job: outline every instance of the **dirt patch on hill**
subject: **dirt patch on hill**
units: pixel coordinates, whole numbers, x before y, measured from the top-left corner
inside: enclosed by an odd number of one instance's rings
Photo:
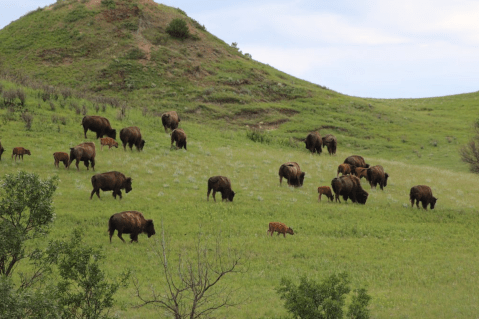
[[[253,129],[264,130],[273,130],[278,129],[280,125],[285,123],[290,121],[288,120],[290,119],[281,119],[274,121],[265,123],[261,122],[257,124],[246,124],[246,126]]]

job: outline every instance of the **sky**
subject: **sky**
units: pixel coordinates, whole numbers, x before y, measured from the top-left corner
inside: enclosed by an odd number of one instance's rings
[[[156,0],[156,2],[182,9],[187,15],[206,27],[208,31],[229,44],[236,42],[241,52],[251,54],[253,59],[304,80],[327,87],[337,92],[353,96],[379,98],[415,98],[441,96],[479,91],[479,1],[459,0],[334,0],[290,0],[286,1],[218,0],[201,1],[185,0]],[[52,4],[55,0],[0,0],[0,29],[32,10]]]

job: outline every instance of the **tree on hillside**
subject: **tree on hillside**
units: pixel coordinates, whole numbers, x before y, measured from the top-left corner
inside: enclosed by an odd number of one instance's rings
[[[195,248],[192,252],[193,256],[179,254],[179,260],[177,265],[170,262],[168,246],[165,240],[164,229],[162,235],[160,247],[156,246],[155,253],[161,262],[162,273],[166,282],[165,287],[162,292],[157,292],[151,287],[151,298],[142,297],[141,289],[138,279],[133,280],[137,296],[141,302],[136,308],[152,304],[167,311],[173,315],[175,319],[188,318],[208,318],[215,311],[221,308],[235,306],[240,303],[233,301],[235,291],[220,282],[227,275],[246,272],[242,259],[236,252],[229,250],[223,251],[219,237],[217,239],[214,247],[210,248],[199,237],[195,244]]]
[[[461,157],[461,160],[469,165],[471,172],[479,174],[479,120],[478,118],[474,124],[474,129],[475,135],[468,144],[462,147],[459,152]]]

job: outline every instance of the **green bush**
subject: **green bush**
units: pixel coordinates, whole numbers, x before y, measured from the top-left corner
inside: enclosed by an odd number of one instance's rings
[[[166,31],[170,36],[175,37],[181,39],[185,39],[189,37],[190,35],[189,30],[187,24],[184,20],[179,18],[174,18],[168,25],[166,29]]]

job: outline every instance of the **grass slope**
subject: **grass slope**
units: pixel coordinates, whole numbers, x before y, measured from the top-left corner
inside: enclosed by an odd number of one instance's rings
[[[37,173],[43,177],[58,175],[61,180],[54,201],[57,217],[49,239],[67,236],[75,226],[82,229],[88,243],[101,246],[107,256],[106,268],[112,276],[129,267],[135,271],[147,295],[150,284],[160,292],[165,286],[155,253],[162,224],[169,241],[172,258],[181,252],[190,253],[200,233],[211,243],[220,232],[224,245],[240,251],[248,262],[248,272],[225,278],[223,283],[237,290],[235,300],[247,300],[240,306],[219,311],[218,317],[243,318],[279,318],[287,315],[275,290],[282,276],[296,279],[304,274],[315,280],[335,272],[346,271],[351,275],[353,288],[366,286],[371,297],[372,318],[470,318],[478,313],[478,279],[475,275],[479,252],[479,244],[475,229],[479,221],[476,195],[479,184],[477,176],[457,169],[458,162],[453,150],[466,136],[458,136],[449,143],[443,140],[456,129],[466,135],[466,130],[460,127],[467,117],[472,118],[476,94],[426,100],[396,101],[371,100],[360,104],[348,103],[356,99],[340,96],[345,110],[331,108],[329,116],[351,118],[355,122],[346,128],[354,132],[370,132],[372,140],[364,140],[365,145],[354,145],[354,139],[341,135],[338,155],[310,155],[293,137],[302,136],[296,128],[324,122],[329,119],[306,104],[291,104],[289,108],[299,112],[275,131],[264,133],[265,143],[256,143],[246,137],[246,132],[228,125],[216,126],[212,119],[203,124],[195,123],[195,114],[177,108],[183,119],[180,125],[188,135],[188,151],[171,151],[169,135],[164,133],[159,114],[163,108],[150,109],[128,108],[124,118],[119,117],[119,109],[108,106],[98,114],[108,117],[115,129],[135,125],[141,128],[146,144],[143,152],[115,149],[100,151],[99,142],[90,131],[86,140],[80,125],[83,114],[74,110],[85,105],[88,114],[97,114],[89,99],[70,98],[63,102],[62,97],[45,102],[40,98],[45,89],[24,87],[2,80],[3,90],[22,89],[27,93],[27,99],[23,108],[17,103],[0,109],[0,139],[6,150],[0,163],[2,174],[24,170]],[[340,203],[317,202],[316,187],[330,184],[339,163],[358,149],[371,165],[381,164],[391,176],[386,190],[372,190],[363,180],[362,185],[370,194],[366,205]],[[93,172],[80,164],[80,171],[53,168],[53,152],[65,150],[84,141],[93,141],[97,144],[97,164],[95,173],[118,170],[133,178],[133,190],[121,200],[114,200],[110,192],[101,193],[102,199],[89,200]],[[115,236],[110,245],[106,231],[109,215],[126,210],[138,210],[155,221],[157,235],[149,239],[141,234],[138,244],[124,244]],[[206,201],[207,177],[220,174],[230,177],[237,195],[233,203]],[[131,287],[118,293],[115,312],[124,318],[153,318],[166,315],[154,308],[131,309],[135,302]],[[280,165],[288,161],[297,161],[306,174],[304,187],[297,189],[279,185],[277,173]],[[408,197],[410,187],[419,184],[431,185],[438,202],[434,211],[411,208]],[[295,236],[265,236],[270,221],[284,222],[295,230]],[[409,159],[397,155],[396,144],[425,147]],[[32,155],[16,163],[9,157],[14,146],[23,146],[31,150]],[[27,108],[34,118],[31,130],[26,130],[19,116]],[[420,132],[388,141],[386,137],[416,130]],[[383,125],[358,125],[365,119],[374,118]],[[426,135],[431,128],[420,124],[427,119],[437,129]],[[438,147],[430,145],[430,139],[437,139]],[[368,104],[382,116],[377,117]]]

